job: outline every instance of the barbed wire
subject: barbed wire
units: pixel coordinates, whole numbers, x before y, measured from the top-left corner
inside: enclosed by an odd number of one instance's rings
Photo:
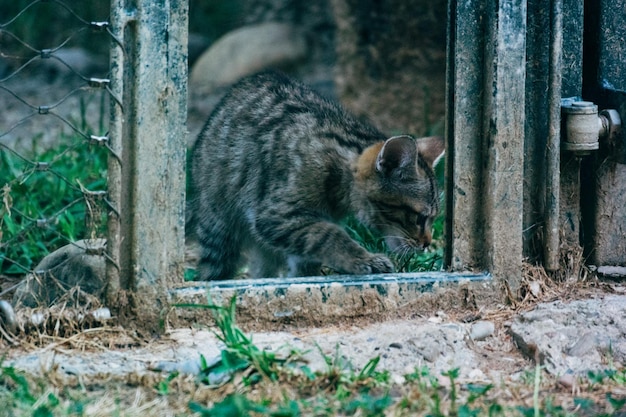
[[[121,100],[112,93],[108,74],[92,75],[78,69],[62,55],[62,51],[74,41],[89,32],[104,34],[105,40],[121,44],[111,31],[109,22],[104,20],[89,20],[82,17],[62,0],[34,0],[0,25],[0,61],[5,60],[4,72],[0,66],[0,100],[13,100],[12,120],[0,125],[0,273],[30,273],[39,259],[31,259],[21,247],[28,243],[38,248],[40,257],[64,244],[71,244],[79,238],[93,239],[104,234],[107,213],[116,212],[107,199],[106,178],[99,172],[90,173],[97,179],[88,185],[78,177],[71,177],[61,168],[70,164],[79,164],[87,171],[97,158],[119,157],[111,149],[107,132],[94,129],[84,117],[81,124],[72,120],[77,110],[72,101],[79,100],[82,106],[84,95],[102,95],[101,106],[105,105],[105,97],[121,105]],[[62,9],[77,26],[70,34],[46,48],[39,48],[16,34],[20,18],[35,11],[36,6],[44,3]],[[61,83],[50,82],[54,94],[45,93],[41,88],[26,92],[22,85],[42,74],[34,66],[41,62],[55,62],[78,86],[73,86],[66,79]],[[18,134],[30,122],[36,124],[26,132],[31,138],[42,137],[47,133],[48,125],[35,126],[42,117],[57,121],[62,132],[53,136],[54,145],[40,144],[28,150],[18,147],[21,140]],[[32,188],[46,186],[34,180],[41,180],[42,176],[59,185],[51,192],[65,193],[56,201]],[[62,223],[76,221],[77,217],[85,223],[71,232],[58,226]],[[82,151],[87,156],[85,161],[72,159]],[[46,201],[31,201],[39,197]],[[3,117],[10,119],[5,110]],[[82,237],[75,234],[78,229]]]

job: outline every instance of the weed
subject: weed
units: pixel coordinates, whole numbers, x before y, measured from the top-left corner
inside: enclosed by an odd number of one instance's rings
[[[203,381],[213,385],[214,382],[224,382],[237,373],[251,368],[256,372],[246,378],[245,382],[250,385],[258,382],[260,378],[266,378],[273,382],[277,380],[281,368],[297,360],[300,353],[293,349],[285,358],[280,357],[275,353],[260,349],[252,341],[236,324],[235,317],[235,298],[231,299],[227,307],[216,305],[209,296],[209,303],[204,305],[190,304],[180,304],[175,307],[190,308],[203,308],[212,310],[217,328],[216,336],[225,346],[221,354],[221,360],[209,365],[203,357],[201,367],[204,376]],[[226,378],[219,377],[226,376]]]
[[[14,410],[18,413],[27,414],[38,417],[54,416],[54,411],[58,409],[61,403],[58,397],[51,391],[46,389],[42,389],[40,394],[34,394],[28,381],[24,375],[11,366],[3,366],[0,359],[0,407],[5,410]]]
[[[209,408],[205,407],[200,404],[193,402],[190,403],[189,407],[192,412],[198,413],[203,417],[223,416],[242,417],[246,417],[251,415],[250,412],[261,413],[267,413],[267,408],[252,401],[240,394],[232,394],[227,396],[224,400],[215,404]]]
[[[169,394],[169,384],[180,374],[177,372],[173,372],[168,375],[166,379],[158,382],[155,388],[158,394],[160,395],[164,395],[164,396]]]

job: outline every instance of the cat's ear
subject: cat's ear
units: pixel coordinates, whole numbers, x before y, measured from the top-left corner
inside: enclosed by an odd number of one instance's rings
[[[417,154],[417,149],[415,139],[409,136],[396,136],[386,140],[378,154],[376,161],[376,170],[386,176],[390,175],[394,172],[402,169],[412,164],[414,166]]]
[[[445,145],[444,138],[439,136],[433,136],[421,138],[417,140],[417,146],[418,152],[426,163],[432,168],[439,162],[444,155],[445,151]]]

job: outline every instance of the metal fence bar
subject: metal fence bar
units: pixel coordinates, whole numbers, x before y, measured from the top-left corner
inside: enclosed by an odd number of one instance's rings
[[[109,175],[121,176],[121,187],[115,190],[119,217],[109,224],[109,233],[111,257],[119,261],[119,284],[121,289],[133,291],[131,306],[136,314],[148,328],[158,326],[161,309],[166,307],[168,300],[168,288],[183,281],[184,227],[187,73],[187,26],[188,2],[184,0],[112,0],[113,36],[123,43],[125,51],[120,51],[118,46],[113,46],[115,83],[114,91],[122,93],[122,108],[117,104],[113,104],[111,133],[112,147],[121,160],[121,168],[114,162]],[[109,268],[111,282],[117,280],[118,273],[113,266]]]
[[[122,131],[124,117],[123,106],[120,101],[111,102],[109,126],[109,146],[115,157],[108,159],[107,169],[108,195],[111,208],[107,217],[107,247],[108,261],[106,265],[107,282],[106,303],[111,306],[119,306],[118,299],[120,295],[121,284],[120,280],[121,272],[120,249],[122,235],[121,230],[121,219],[120,215],[122,178],[122,140],[123,136]],[[122,44],[123,30],[126,20],[125,9],[120,6],[126,2],[112,0],[110,5],[111,13],[110,18],[112,35],[117,41],[111,43],[110,56],[110,73],[112,94],[122,100],[124,75],[125,57],[124,45]]]

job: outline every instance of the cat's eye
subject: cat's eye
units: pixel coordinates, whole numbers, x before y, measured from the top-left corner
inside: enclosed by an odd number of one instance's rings
[[[414,224],[422,228],[424,228],[428,219],[428,216],[424,215],[423,213],[417,212],[411,209],[410,208],[407,212],[407,222],[411,224]]]

